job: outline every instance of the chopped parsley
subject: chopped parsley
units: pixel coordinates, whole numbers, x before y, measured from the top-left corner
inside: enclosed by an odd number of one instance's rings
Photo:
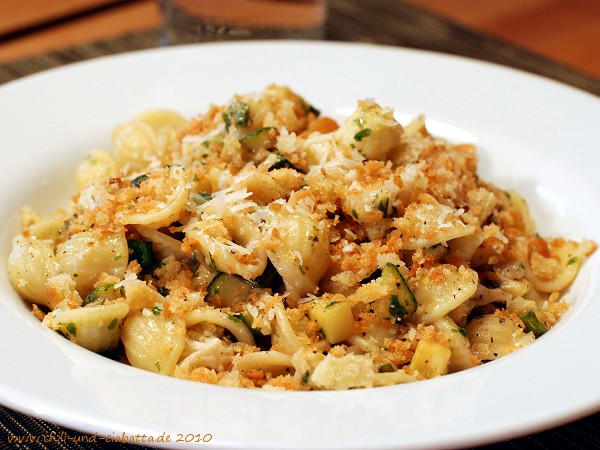
[[[461,327],[462,328],[452,329],[453,332],[458,333],[466,337],[467,336],[467,332],[466,329]]]
[[[76,336],[77,331],[77,327],[76,326],[73,322],[69,322],[66,326],[66,329],[71,335]]]
[[[364,128],[356,133],[354,136],[354,140],[357,142],[359,142],[363,139],[371,135],[372,134],[372,130],[369,128]]]
[[[238,323],[244,323],[245,325],[245,322],[240,316],[229,314],[227,314],[227,318],[232,321]]]
[[[386,198],[384,202],[384,200],[379,200],[378,205],[378,210],[382,212],[383,216],[384,219],[388,217],[388,210],[389,202],[389,198]]]
[[[303,375],[301,379],[301,383],[303,384],[307,384],[310,378],[310,374],[309,371],[306,371]]]
[[[212,195],[208,193],[203,192],[199,192],[192,195],[191,194],[191,198],[194,203],[199,206],[211,200],[212,199]]]
[[[394,367],[391,363],[387,363],[380,366],[378,370],[379,373],[384,373],[395,372],[395,368]]]
[[[129,261],[136,260],[139,264],[143,270],[147,272],[153,269],[155,265],[154,260],[154,253],[151,242],[141,240],[127,239],[127,243],[129,248]]]
[[[85,306],[98,300],[102,292],[105,292],[114,286],[114,284],[110,283],[105,283],[107,284],[100,285],[84,298],[83,302],[83,306]]]
[[[143,181],[147,180],[148,179],[148,175],[146,173],[135,178],[131,181],[131,185],[134,187],[139,187]]]

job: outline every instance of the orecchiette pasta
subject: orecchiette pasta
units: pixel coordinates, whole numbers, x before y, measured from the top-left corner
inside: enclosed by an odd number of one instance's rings
[[[57,275],[61,272],[61,268],[54,253],[52,241],[38,239],[34,237],[27,237],[20,235],[13,240],[13,246],[8,263],[8,273],[12,284],[18,293],[26,299],[35,303],[51,307],[54,305],[49,304],[46,291],[46,284],[52,276]]]
[[[176,316],[168,317],[162,314],[155,314],[155,310],[144,310],[131,313],[126,319],[121,332],[121,339],[123,343],[128,361],[135,367],[171,376],[174,370],[185,345],[186,323],[182,318]]]
[[[118,344],[121,338],[121,329],[123,321],[129,311],[128,305],[124,303],[112,303],[102,305],[71,309],[57,309],[48,314],[44,319],[46,325],[81,346],[96,352],[100,352],[114,349]]]
[[[128,258],[128,248],[124,230],[119,233],[98,233],[91,231],[84,231],[73,235],[63,243],[59,244],[56,249],[56,260],[61,268],[61,272],[71,275],[75,280],[77,289],[82,296],[86,295],[93,290],[95,284],[102,273],[106,273],[119,277],[124,276]]]
[[[13,240],[7,272],[16,292],[31,304],[44,325],[76,344],[96,352],[107,352],[135,367],[163,375],[225,386],[296,390],[353,389],[415,382],[467,369],[498,358],[536,340],[556,323],[568,306],[565,296],[585,261],[597,248],[594,242],[539,236],[525,199],[513,191],[503,191],[479,179],[474,145],[455,144],[429,134],[423,115],[403,126],[395,119],[393,110],[370,100],[359,101],[355,112],[339,125],[287,87],[273,85],[258,93],[235,95],[226,105],[214,106],[190,121],[174,111],[161,109],[145,111],[113,129],[111,149],[93,149],[74,174],[79,188],[68,207],[43,216],[26,206],[21,212],[21,230]]]

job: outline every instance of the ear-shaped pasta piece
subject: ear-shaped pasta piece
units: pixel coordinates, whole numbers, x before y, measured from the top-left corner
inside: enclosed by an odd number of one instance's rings
[[[98,233],[90,231],[86,231],[75,234],[63,243],[57,246],[56,258],[63,272],[68,274],[75,279],[77,290],[83,297],[93,290],[94,284],[102,273],[116,276],[122,279],[128,262],[128,248],[124,231],[117,233]]]
[[[416,281],[413,292],[417,300],[418,306],[416,313],[418,320],[429,324],[444,316],[474,295],[477,289],[478,283],[478,274],[474,271],[463,266],[459,268],[449,264],[444,264],[428,271]]]
[[[375,366],[370,357],[363,355],[347,354],[341,357],[336,357],[330,353],[322,360],[318,363],[310,377],[312,383],[319,387],[326,389],[346,389],[362,387],[372,387],[375,373]]]
[[[182,318],[172,315],[167,317],[162,314],[151,314],[147,315],[140,312],[134,312],[128,316],[123,326],[121,339],[125,348],[127,358],[132,366],[165,375],[171,375],[173,372],[185,345],[186,325]]]
[[[185,228],[186,237],[192,246],[197,247],[205,258],[206,263],[214,267],[219,271],[231,274],[236,274],[247,280],[252,280],[264,273],[267,263],[267,253],[259,241],[260,231],[246,215],[241,214],[236,218],[226,219],[231,224],[239,224],[238,229],[232,226],[229,230],[220,219],[212,218],[207,218],[203,220],[192,219]]]
[[[254,339],[250,330],[246,324],[240,319],[234,316],[223,313],[219,310],[207,308],[200,309],[196,309],[187,314],[185,319],[188,328],[201,322],[209,322],[224,328],[231,332],[239,341],[250,345],[254,345]]]
[[[29,207],[24,207],[21,212],[21,223],[22,227],[27,228],[28,236],[34,237],[41,240],[48,239],[55,243],[64,241],[67,238],[66,225],[70,217],[67,211],[61,209],[47,215],[39,216],[34,210]]]
[[[451,351],[451,355],[449,361],[448,371],[451,373],[473,367],[481,363],[470,349],[470,343],[466,336],[466,332],[464,328],[459,328],[457,324],[448,316],[444,316],[434,322],[433,324],[443,337],[447,338]]]
[[[123,302],[110,304],[63,310],[58,309],[47,314],[43,323],[75,343],[94,352],[108,351],[115,348],[119,341],[122,323],[129,311],[129,306]]]
[[[118,176],[118,171],[117,164],[112,154],[105,150],[101,149],[93,149],[88,154],[84,160],[79,165],[76,171],[76,180],[79,190],[82,190],[96,180],[100,180]]]
[[[42,240],[32,237],[25,237],[18,235],[13,241],[13,247],[8,260],[8,273],[10,281],[17,292],[24,298],[32,302],[49,307],[53,307],[49,303],[46,291],[46,284],[49,278],[59,274],[62,269],[54,254],[52,241],[46,240]]]
[[[206,367],[214,369],[218,369],[219,365],[223,366],[231,362],[233,355],[233,350],[219,338],[213,337],[205,337],[200,341],[191,339],[186,336],[186,343],[177,367],[184,370],[184,372],[189,374],[194,368],[201,367]]]
[[[258,205],[247,198],[252,194],[244,189],[232,192],[229,187],[213,194],[211,199],[198,207],[201,212],[201,220],[195,219],[190,220],[185,229],[186,237],[190,245],[199,249],[204,257],[206,264],[214,267],[219,271],[231,274],[236,274],[247,280],[252,280],[264,273],[267,263],[267,255],[261,240],[261,231],[258,224],[251,215]]]
[[[533,333],[525,333],[522,328],[509,318],[499,317],[492,315],[484,315],[471,321],[466,327],[467,334],[470,342],[472,351],[476,355],[483,361],[488,361],[497,359],[510,353],[534,341],[535,338]]]
[[[112,135],[112,143],[118,165],[121,170],[125,173],[132,173],[144,171],[151,163],[156,161],[159,155],[162,150],[161,145],[152,127],[142,122],[130,122],[121,125],[115,128]]]
[[[339,129],[334,132],[341,144],[351,148],[356,148],[366,159],[387,160],[390,154],[400,151],[402,143],[403,128],[394,118],[392,110],[383,108],[379,105],[371,101],[359,101],[356,110],[342,125]]]
[[[154,289],[149,286],[146,282],[138,279],[130,279],[126,278],[122,283],[125,291],[125,297],[127,302],[132,310],[141,310],[145,308],[151,308],[158,304],[162,304],[166,299]]]
[[[348,217],[352,217],[357,222],[363,225],[370,240],[382,239],[390,228],[392,223],[391,216],[395,214],[398,204],[396,199],[399,189],[390,179],[381,184],[369,186],[357,183],[356,189],[347,189],[344,194],[340,199],[344,212]]]
[[[287,300],[293,305],[306,294],[315,292],[319,281],[326,272],[330,263],[329,244],[329,231],[326,223],[314,216],[306,213],[288,209],[284,207],[270,216],[267,222],[268,255],[276,270],[282,277],[290,295]]]
[[[473,234],[477,228],[474,224],[465,224],[459,216],[459,212],[447,206],[440,204],[431,197],[428,197],[426,203],[412,203],[406,208],[404,216],[394,220],[394,226],[401,232],[403,248],[407,250],[412,250],[428,247]]]
[[[477,228],[474,233],[450,240],[448,243],[449,249],[449,253],[453,256],[465,261],[470,261],[478,247],[484,242],[483,232]]]
[[[166,128],[178,128],[186,124],[187,120],[182,115],[175,111],[168,109],[151,109],[134,116],[133,121],[143,122],[149,126],[157,133]]]
[[[185,208],[188,198],[187,178],[182,167],[173,166],[159,173],[154,173],[136,187],[128,188],[136,191],[133,202],[125,204],[116,215],[121,224],[147,225],[156,228],[165,227],[177,220]]]
[[[528,260],[525,265],[525,271],[526,277],[531,283],[536,290],[547,293],[558,292],[567,288],[574,280],[585,258],[595,250],[596,246],[592,241],[586,240],[580,243],[573,241],[554,240],[549,242],[548,249],[550,254],[547,258],[540,253],[535,251],[530,254]]]

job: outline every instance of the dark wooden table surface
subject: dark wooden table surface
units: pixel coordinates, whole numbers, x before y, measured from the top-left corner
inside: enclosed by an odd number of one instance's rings
[[[501,41],[457,25],[425,11],[395,0],[330,0],[330,10],[326,40],[365,42],[422,49],[460,55],[501,64],[547,77],[600,96],[600,80],[593,78]],[[159,46],[159,32],[154,30],[49,53],[0,65],[0,84],[50,68],[97,57]],[[84,435],[75,431],[64,429],[0,406],[0,449],[95,449],[106,448],[107,444],[77,443],[77,438]],[[570,424],[518,439],[489,445],[487,449],[505,448],[528,449],[600,448],[600,414],[596,414]],[[8,436],[25,436],[57,436],[54,442],[25,443],[18,446],[8,443]],[[122,444],[113,444],[110,448],[140,448]]]

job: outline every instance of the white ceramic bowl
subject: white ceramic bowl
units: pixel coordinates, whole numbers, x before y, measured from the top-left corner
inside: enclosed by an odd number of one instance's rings
[[[600,167],[600,99],[549,80],[494,65],[432,53],[366,45],[292,42],[253,43],[211,44],[139,52],[94,60],[45,72],[0,87],[0,180],[2,228],[0,259],[0,361],[0,402],[27,414],[110,439],[146,435],[137,442],[170,438],[170,442],[150,443],[164,447],[234,449],[389,449],[470,446],[518,436],[569,421],[600,409],[600,362],[593,350],[600,339],[600,256],[597,252],[585,265],[569,294],[572,306],[557,326],[532,345],[492,363],[452,375],[408,385],[342,392],[275,392],[216,387],[159,376],[114,362],[82,349],[40,325],[11,288],[5,270],[11,239],[18,231],[18,210],[26,203],[46,213],[64,204],[74,191],[73,171],[88,149],[108,146],[112,127],[145,109],[164,106],[191,116],[204,111],[210,103],[224,103],[235,93],[258,91],[273,82],[290,86],[327,114],[342,116],[353,109],[357,99],[370,98],[395,109],[401,117],[426,114],[432,131],[453,139],[476,142],[479,150],[481,176],[501,187],[515,189],[525,196],[542,233],[600,240],[600,177],[597,172]],[[211,443],[174,442],[179,438],[196,441],[198,435]]]

